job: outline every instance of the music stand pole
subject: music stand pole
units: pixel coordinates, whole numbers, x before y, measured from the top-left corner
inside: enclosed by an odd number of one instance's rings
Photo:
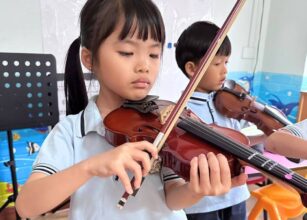
[[[18,186],[16,172],[16,168],[14,155],[13,138],[12,132],[11,130],[7,130],[7,138],[8,142],[9,156],[10,160],[4,163],[5,166],[10,167],[12,183],[13,187],[13,194],[9,196],[7,200],[2,206],[0,209],[0,212],[6,208],[10,203],[15,202],[16,199],[18,194]],[[18,214],[15,208],[16,218],[18,220],[20,220],[21,219]]]

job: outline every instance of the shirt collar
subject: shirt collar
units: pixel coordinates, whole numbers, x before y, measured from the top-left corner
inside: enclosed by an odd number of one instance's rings
[[[211,100],[212,99],[213,99],[215,92],[208,93],[200,92],[194,92],[191,97],[189,101],[191,103],[199,104],[201,105],[206,103],[206,102]],[[191,98],[195,98],[196,99],[191,99]]]
[[[79,137],[83,137],[83,136],[88,134],[91,132],[95,132],[102,136],[106,135],[105,134],[105,128],[103,124],[103,119],[100,114],[99,110],[96,104],[97,96],[95,96],[90,99],[88,104],[84,111],[80,113],[79,112],[80,122],[81,123],[77,124],[78,128],[77,129],[81,132],[77,132],[79,133]]]

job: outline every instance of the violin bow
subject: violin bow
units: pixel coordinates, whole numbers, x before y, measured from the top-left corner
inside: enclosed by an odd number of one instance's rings
[[[237,1],[225,21],[223,25],[218,32],[204,56],[202,58],[197,68],[196,72],[190,80],[187,86],[176,104],[169,115],[165,123],[163,124],[161,129],[154,141],[153,145],[157,147],[158,152],[160,152],[164,144],[170,133],[174,129],[175,125],[183,111],[189,99],[207,70],[218,50],[225,38],[230,28],[234,22],[239,13],[243,6],[246,0],[237,0]],[[122,196],[117,205],[121,210],[126,203],[130,195],[126,191]],[[133,196],[135,196],[138,190],[134,188]],[[155,160],[152,158],[151,161],[152,166]],[[134,181],[134,177],[131,181],[131,183]],[[142,181],[144,181],[144,176]]]

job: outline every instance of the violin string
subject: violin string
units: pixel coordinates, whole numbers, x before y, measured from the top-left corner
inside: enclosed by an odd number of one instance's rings
[[[266,158],[262,155],[260,154],[256,151],[241,144],[237,143],[233,140],[222,135],[214,131],[203,124],[191,119],[185,118],[184,121],[189,124],[193,124],[190,126],[196,126],[201,133],[210,137],[214,139],[213,143],[218,145],[221,144],[220,146],[226,145],[227,147],[231,147],[230,152],[235,153],[240,156],[241,154],[242,159],[247,158],[252,155],[256,153],[256,155],[252,158],[256,161],[254,162],[260,163],[261,168],[264,164],[269,167],[273,167],[272,170],[274,170],[278,173],[281,178],[285,178],[286,175],[291,173],[292,177],[291,182],[299,183],[307,190],[307,182],[305,178],[297,174],[285,167],[284,167],[277,163],[277,164],[271,160]],[[217,142],[222,142],[218,144]],[[244,154],[246,155],[242,155],[242,153]],[[263,169],[265,168],[264,166]]]
[[[274,167],[274,170],[278,173],[284,178],[285,176],[286,175],[290,173],[294,174],[292,177],[293,181],[297,183],[301,183],[306,189],[306,179],[303,177],[299,175],[297,175],[287,168],[282,166],[279,164],[269,159],[258,153],[256,155],[256,161],[261,163],[262,164],[266,164],[266,166],[270,167]],[[250,148],[246,148],[246,147],[236,143],[232,140],[230,141],[229,138],[225,137],[222,135],[213,131],[211,130],[213,129],[207,129],[213,136],[216,141],[216,138],[224,140],[222,142],[222,144],[230,145],[234,150],[238,150],[238,144],[241,149],[242,147],[243,153],[245,150],[245,153],[249,151],[250,154],[248,155],[254,154],[256,151]],[[201,127],[201,131],[203,127],[207,128],[204,126],[203,126]],[[215,133],[217,137],[214,137]],[[240,153],[240,152],[241,151],[237,152]]]
[[[258,153],[256,155],[256,161],[261,163],[262,164],[266,164],[266,166],[270,167],[274,167],[274,170],[281,175],[283,179],[287,174],[291,173],[293,182],[302,184],[303,187],[306,188],[306,180],[303,176],[297,175],[287,168],[282,166],[279,164],[267,158],[267,159],[262,155]],[[211,135],[216,140],[217,138],[219,139],[217,140],[222,139],[222,144],[227,145],[229,145],[229,138],[223,136],[218,133],[215,132],[210,129],[206,129],[204,130],[208,130]],[[246,148],[246,147],[241,145],[241,146],[239,146],[245,153],[249,151],[250,155],[255,153],[256,151],[250,148]],[[231,140],[230,145],[230,146],[235,150],[239,149],[237,145],[240,145],[236,143]],[[200,130],[204,127],[206,126],[202,126]],[[217,137],[214,137],[214,135],[217,136]],[[238,153],[240,154],[240,150]]]
[[[294,182],[302,184],[303,188],[306,188],[306,179],[303,177],[294,173],[290,170],[284,167],[280,166],[280,164],[276,164],[278,165],[274,166],[274,170],[280,174],[283,179],[287,174],[292,173],[292,179]],[[194,124],[199,127],[201,132],[204,128],[209,131],[206,133],[202,132],[205,134],[209,133],[214,139],[214,140],[223,139],[225,141],[223,142],[221,143],[225,145],[229,145],[229,143],[225,142],[226,141],[230,141],[229,138],[226,138],[218,133],[212,131],[212,129],[207,129],[207,127],[201,124],[196,124],[198,123]],[[277,163],[267,159],[260,154],[258,153],[255,155],[259,157],[258,160],[260,161],[257,161],[257,157],[255,161],[259,162],[262,164],[266,163],[267,166],[268,164],[270,168],[272,166]],[[249,151],[250,154],[247,155],[249,156],[252,154],[254,154],[255,150],[251,149],[250,148],[250,152],[245,146],[238,146],[243,149],[243,153],[245,150],[245,153]],[[234,150],[237,150],[238,148],[237,143],[232,143],[233,141],[231,140],[231,146]],[[269,164],[270,162],[271,164],[271,165]],[[215,135],[216,137],[213,136]]]
[[[214,133],[210,132],[213,130],[211,129],[205,129],[209,131],[207,131],[203,130],[207,127],[202,124],[196,123],[196,121],[191,120],[186,122],[191,123],[194,125],[192,126],[197,126],[199,129],[203,134],[207,134],[207,133],[217,141],[222,138],[225,139],[224,136],[220,135],[217,133],[216,132]],[[240,146],[240,148],[243,147],[236,153],[240,154],[243,153],[241,152],[246,153],[245,157],[249,156],[254,153],[256,152],[254,151],[249,150],[245,147]],[[233,150],[234,151],[238,150],[238,147],[234,147]],[[229,145],[229,143],[226,144]],[[238,145],[240,144],[235,144]],[[228,140],[227,138],[226,140]],[[231,147],[233,147],[232,145]]]

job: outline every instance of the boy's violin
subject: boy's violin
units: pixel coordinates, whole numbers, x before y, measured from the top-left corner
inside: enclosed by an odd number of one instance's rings
[[[190,166],[190,162],[192,158],[202,153],[207,154],[208,152],[223,153],[226,157],[230,166],[232,177],[240,174],[242,166],[248,164],[262,172],[291,186],[301,194],[302,202],[307,208],[307,180],[298,174],[278,163],[266,157],[249,147],[249,142],[246,136],[238,131],[213,125],[208,125],[194,120],[189,116],[189,112],[185,110],[181,115],[176,125],[169,135],[162,149],[159,154],[162,159],[163,166],[169,167],[185,180],[189,181]],[[172,103],[168,101],[157,100],[148,96],[145,102],[127,102],[120,108],[113,111],[105,117],[104,122],[106,130],[106,139],[114,146],[120,145],[126,142],[131,142],[145,140],[153,142],[159,133],[162,126],[160,112]]]
[[[225,116],[239,120],[243,119],[250,122],[254,123],[261,130],[267,135],[269,135],[278,129],[288,125],[292,124],[285,116],[282,112],[277,109],[267,105],[261,103],[256,101],[254,97],[250,96],[248,92],[242,87],[233,80],[227,80],[222,88],[216,94],[214,98],[214,103],[217,110],[218,111]]]
[[[239,120],[243,119],[253,123],[268,136],[269,135],[278,129],[288,125],[292,124],[280,110],[276,108],[261,103],[256,101],[254,97],[250,96],[248,92],[242,87],[233,80],[226,80],[222,88],[215,94],[214,101],[215,106],[218,111],[225,116]],[[302,159],[296,158],[291,158],[287,157],[287,159],[295,163],[300,163]]]

